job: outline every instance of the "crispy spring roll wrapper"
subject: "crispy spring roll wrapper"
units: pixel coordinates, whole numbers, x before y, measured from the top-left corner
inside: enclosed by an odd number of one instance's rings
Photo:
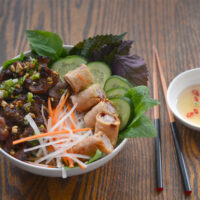
[[[99,146],[98,145],[100,151],[107,154],[111,153],[114,149],[112,143],[111,145],[110,139],[105,135],[107,134],[105,134],[101,131],[100,131],[96,133],[95,134],[94,136],[101,139],[103,142],[104,143],[100,143]]]
[[[101,112],[110,113],[117,116],[118,114],[114,106],[109,100],[105,100],[100,102],[96,105],[89,111],[88,111],[84,117],[84,121],[87,126],[93,128],[95,127],[96,117],[97,114]]]
[[[113,151],[113,147],[109,140],[109,138],[107,138],[107,136],[100,132],[98,132],[98,133],[92,136],[90,136],[79,143],[72,148],[73,153],[81,154],[89,156],[91,156],[91,157],[95,155],[97,149],[98,149],[104,153],[108,154],[112,152]]]
[[[77,103],[76,111],[77,110],[79,112],[83,112],[87,111],[92,107],[97,104],[102,100],[105,99],[105,94],[103,90],[99,84],[94,84],[92,85],[86,89],[75,95],[72,95],[71,98],[73,105]]]
[[[75,94],[76,93],[77,93],[93,83],[93,80],[92,75],[89,70],[88,68],[85,64],[81,64],[80,67],[79,67],[74,70],[70,71],[66,74],[64,76],[65,81],[69,83],[71,87]]]
[[[120,121],[117,116],[103,112],[99,113],[98,113],[96,117],[95,129],[95,133],[102,131],[110,140],[110,141],[114,148],[115,147],[117,142],[119,129],[120,123]]]

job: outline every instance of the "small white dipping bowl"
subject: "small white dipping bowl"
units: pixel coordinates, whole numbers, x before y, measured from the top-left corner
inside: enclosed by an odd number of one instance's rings
[[[195,130],[200,131],[200,125],[197,125],[186,120],[180,113],[177,108],[177,101],[178,97],[183,90],[193,85],[195,85],[200,84],[200,68],[196,68],[194,69],[188,70],[182,73],[175,77],[168,87],[167,96],[167,100],[169,107],[176,117],[177,118],[185,125],[190,128]]]
[[[6,152],[1,148],[0,149],[0,153],[4,155],[6,159],[7,159],[16,166],[24,170],[34,174],[50,177],[62,177],[62,169],[60,168],[49,168],[38,166],[33,165],[22,161],[15,158]],[[127,143],[128,139],[124,139],[114,150],[113,152],[94,162],[90,164],[88,164],[86,169],[84,170],[83,170],[79,167],[74,168],[70,169],[66,169],[66,171],[67,177],[79,175],[89,172],[98,168],[106,163],[118,154],[122,149],[125,145]],[[68,50],[72,48],[74,46],[70,45],[63,45],[64,48]],[[23,54],[27,56],[32,52],[28,51]],[[19,57],[21,55],[19,55],[15,57]]]

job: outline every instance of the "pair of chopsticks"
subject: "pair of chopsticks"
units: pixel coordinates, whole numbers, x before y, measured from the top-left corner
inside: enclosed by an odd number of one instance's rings
[[[153,94],[155,99],[158,99],[158,85],[157,72],[157,68],[159,69],[159,73],[162,85],[163,93],[164,93],[165,101],[169,117],[171,130],[173,137],[179,163],[180,170],[182,175],[183,183],[185,190],[185,194],[189,196],[192,192],[190,184],[189,177],[188,173],[183,154],[180,147],[179,142],[177,137],[178,131],[176,127],[174,115],[173,114],[169,108],[167,102],[167,97],[166,95],[167,91],[167,87],[164,75],[159,58],[157,48],[153,47]],[[157,187],[157,191],[162,191],[163,189],[162,172],[161,151],[160,129],[160,127],[159,106],[155,106],[157,107],[154,107],[154,121],[157,132],[156,145],[156,159]]]

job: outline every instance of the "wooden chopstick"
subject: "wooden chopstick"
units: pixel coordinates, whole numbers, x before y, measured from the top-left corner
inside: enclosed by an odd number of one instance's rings
[[[154,107],[154,122],[157,133],[156,142],[155,150],[156,152],[156,177],[157,191],[162,191],[163,189],[163,185],[162,168],[162,162],[161,145],[160,127],[159,106],[159,105],[155,106]],[[157,74],[156,59],[154,54],[153,57],[153,97],[158,100],[158,81]]]
[[[185,190],[185,194],[190,195],[192,192],[189,179],[188,171],[186,166],[184,157],[180,147],[177,135],[178,134],[178,130],[176,127],[174,116],[170,109],[169,108],[167,102],[167,87],[164,75],[159,58],[157,49],[154,47],[153,46],[154,55],[156,59],[156,66],[158,67],[163,91],[165,98],[166,105],[169,117],[171,130],[172,132],[173,137],[176,150],[179,163],[181,174],[182,174],[183,182]]]
[[[157,50],[154,46],[153,48],[156,61],[156,64],[159,70],[160,77],[162,85],[164,95],[167,109],[170,121],[170,122],[174,122],[175,121],[173,113],[171,111],[168,106],[167,101],[167,87],[163,71],[161,65]]]
[[[156,60],[156,59],[155,55],[153,55],[153,95],[154,99],[158,100],[158,80],[157,75],[158,77],[157,73]],[[159,113],[159,105],[155,106],[154,107],[154,119],[158,119],[160,118]]]

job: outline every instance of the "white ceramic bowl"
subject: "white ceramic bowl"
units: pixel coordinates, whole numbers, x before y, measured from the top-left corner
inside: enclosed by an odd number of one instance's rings
[[[62,177],[62,170],[59,168],[48,168],[32,165],[28,163],[22,161],[15,158],[6,152],[1,148],[0,149],[0,153],[2,153],[5,157],[7,159],[16,166],[26,171],[39,175],[51,177]],[[114,150],[113,152],[98,160],[90,164],[88,164],[87,168],[84,170],[83,170],[79,167],[70,169],[66,169],[67,177],[79,175],[89,172],[98,168],[106,163],[118,154],[121,149],[122,151],[122,149],[126,143],[127,143],[128,139],[124,139]],[[64,49],[65,48],[68,50],[74,46],[70,45],[64,45]],[[23,54],[28,55],[30,54],[30,51],[28,51]],[[17,57],[20,55],[16,56]]]
[[[188,70],[180,74],[176,77],[173,80],[170,84],[168,88],[167,95],[167,100],[169,107],[176,117],[177,118],[185,125],[188,127],[198,131],[200,131],[200,125],[197,125],[190,122],[185,119],[179,112],[177,108],[177,99],[180,93],[185,89],[193,85],[195,85],[200,84],[200,68],[196,68],[194,69]]]

